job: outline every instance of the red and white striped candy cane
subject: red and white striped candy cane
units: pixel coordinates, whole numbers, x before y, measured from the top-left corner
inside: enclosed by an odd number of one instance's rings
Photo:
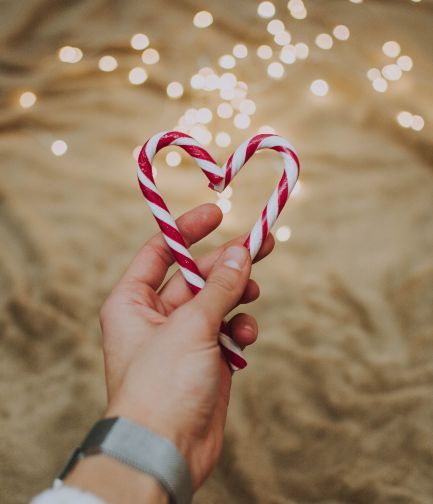
[[[173,131],[165,131],[152,136],[143,146],[139,155],[137,175],[141,190],[184,277],[192,292],[196,294],[203,288],[205,282],[194,260],[188,250],[184,240],[161,195],[155,184],[152,168],[152,162],[157,152],[165,147],[175,145],[180,147],[192,157],[210,181],[209,187],[221,193],[255,152],[262,149],[271,149],[277,151],[282,157],[284,170],[281,178],[260,216],[243,244],[249,251],[252,259],[256,256],[262,244],[285,204],[299,176],[299,160],[294,148],[285,138],[272,134],[263,134],[257,135],[242,143],[229,158],[223,167],[219,167],[203,146],[190,136],[184,133]],[[247,364],[240,347],[231,339],[227,322],[223,321],[220,328],[219,340],[223,351],[232,369],[237,370],[244,368]]]

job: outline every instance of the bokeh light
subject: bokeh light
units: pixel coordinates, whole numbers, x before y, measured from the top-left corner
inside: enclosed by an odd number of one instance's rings
[[[168,153],[167,154],[165,159],[168,166],[173,167],[178,166],[181,162],[182,158],[180,153],[177,151],[172,151]]]
[[[315,42],[318,47],[322,49],[327,50],[331,49],[333,45],[333,40],[332,38],[329,34],[323,33],[316,36]]]
[[[248,49],[246,45],[242,44],[236,44],[233,48],[233,54],[236,58],[241,59],[246,58],[248,55]]]
[[[152,48],[148,48],[143,51],[141,58],[144,64],[152,65],[155,64],[159,62],[160,58],[159,52],[156,49]]]
[[[218,146],[222,147],[226,147],[230,145],[231,141],[231,139],[230,135],[226,132],[218,132],[215,138],[215,142]]]
[[[79,62],[82,58],[83,57],[83,53],[80,48],[69,46],[63,46],[58,52],[58,56],[60,60],[61,61],[67,63],[75,63]]]
[[[23,108],[29,108],[33,106],[36,103],[37,99],[36,94],[30,91],[25,91],[27,92],[22,93],[19,99],[20,106]]]
[[[265,18],[270,18],[274,16],[275,14],[275,7],[273,3],[269,1],[264,1],[259,4],[259,5],[257,9],[257,12],[260,17]]]
[[[132,48],[138,50],[143,50],[148,47],[150,42],[148,36],[142,33],[137,33],[132,36],[130,43]]]
[[[143,83],[147,80],[148,76],[148,75],[145,69],[141,67],[134,67],[129,73],[129,80],[131,84],[135,85],[139,85]]]
[[[265,60],[272,58],[273,52],[271,47],[267,45],[262,45],[258,47],[257,52],[258,57]]]
[[[269,64],[267,68],[267,72],[270,77],[274,79],[281,79],[285,73],[284,68],[282,64],[278,62],[274,62]]]
[[[117,60],[113,56],[107,55],[105,56],[104,56],[99,59],[98,66],[100,70],[105,72],[109,72],[113,71],[118,68],[118,64]]]
[[[400,47],[399,43],[395,41],[388,41],[383,44],[382,49],[383,53],[387,56],[393,58],[397,57],[400,53],[401,48]]]
[[[211,13],[207,11],[201,11],[196,13],[193,19],[193,24],[198,28],[206,28],[210,26],[213,22],[213,17]]]
[[[169,83],[167,87],[167,93],[168,97],[175,99],[179,98],[183,95],[184,91],[183,85],[178,82],[174,81],[170,83]]]
[[[350,31],[348,27],[344,25],[337,25],[333,30],[333,34],[336,39],[343,41],[348,40],[350,36]]]
[[[67,151],[68,147],[67,143],[63,140],[59,139],[54,141],[51,145],[51,149],[52,153],[56,156],[60,156],[64,155]]]
[[[291,229],[286,225],[277,228],[275,235],[276,239],[281,242],[284,242],[289,240],[291,236]]]
[[[310,89],[313,94],[320,97],[323,97],[327,95],[329,91],[329,86],[327,82],[325,80],[321,79],[317,79],[312,82],[310,86]]]

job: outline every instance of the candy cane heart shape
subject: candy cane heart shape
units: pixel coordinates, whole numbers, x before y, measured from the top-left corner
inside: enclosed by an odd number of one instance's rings
[[[185,279],[194,295],[204,287],[205,281],[187,248],[186,244],[171,214],[155,184],[152,167],[152,162],[157,152],[165,147],[175,145],[180,147],[191,156],[209,180],[209,187],[220,193],[227,187],[243,166],[253,155],[256,151],[263,149],[271,149],[278,152],[282,158],[283,171],[282,176],[257,221],[243,244],[249,250],[252,260],[256,256],[263,242],[276,221],[297,181],[299,174],[299,160],[294,148],[286,139],[274,134],[259,134],[242,143],[234,152],[223,166],[219,167],[215,161],[202,145],[189,135],[175,131],[165,131],[152,136],[143,146],[139,155],[137,172],[140,188]],[[231,337],[227,322],[223,321],[220,328],[219,340],[222,350],[232,369],[236,371],[245,367],[247,363],[241,350]]]

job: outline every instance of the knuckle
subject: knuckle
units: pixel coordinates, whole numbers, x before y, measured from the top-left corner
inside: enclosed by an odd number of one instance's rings
[[[208,279],[209,283],[217,287],[221,290],[228,292],[233,292],[239,284],[238,276],[235,272],[227,268],[228,271],[224,272],[224,274],[220,273],[215,274]]]

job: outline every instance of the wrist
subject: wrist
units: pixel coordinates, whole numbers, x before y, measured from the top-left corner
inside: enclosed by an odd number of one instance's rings
[[[140,502],[151,502],[157,504],[168,504],[169,500],[168,495],[156,479],[150,475],[141,472],[103,454],[98,454],[80,460],[65,480],[65,484],[80,488],[81,490],[90,492],[103,499],[108,503],[119,503],[126,504]]]

